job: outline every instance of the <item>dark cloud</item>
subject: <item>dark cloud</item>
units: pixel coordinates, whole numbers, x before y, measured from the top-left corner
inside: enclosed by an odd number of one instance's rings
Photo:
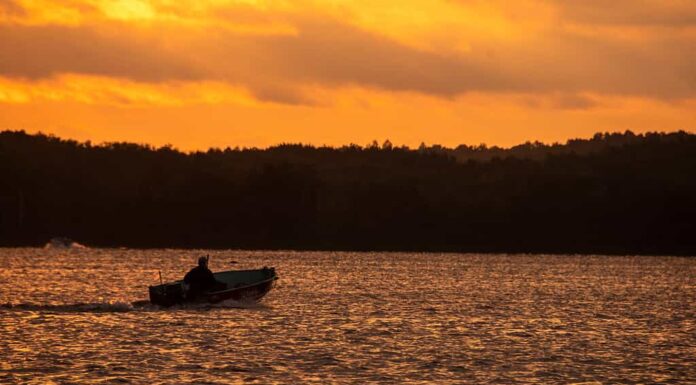
[[[13,0],[0,0],[0,15],[17,16],[26,16],[26,10],[19,4]]]
[[[681,98],[696,95],[696,76],[693,71],[696,52],[693,41],[687,38],[669,36],[649,41],[627,42],[555,32],[524,43],[518,41],[488,46],[474,45],[472,51],[465,54],[446,55],[416,50],[346,25],[335,23],[303,23],[298,37],[286,36],[256,39],[220,52],[248,52],[250,57],[238,57],[238,61],[249,59],[255,68],[278,79],[307,83],[332,84],[353,84],[397,91],[412,91],[448,97],[471,91],[522,92],[563,92],[568,93],[591,92],[638,95],[665,98]]]
[[[540,38],[525,45],[512,44],[500,50],[499,59],[504,71],[512,78],[524,83],[525,89],[564,92],[592,92],[641,96],[661,98],[682,98],[696,95],[696,83],[692,64],[696,61],[696,50],[692,50],[694,43],[689,38],[669,37],[642,41],[618,41],[600,36],[589,37],[557,32]]]
[[[415,50],[392,41],[343,24],[306,22],[301,24],[298,36],[275,36],[231,39],[222,34],[214,44],[220,57],[212,62],[236,62],[228,67],[210,69],[221,71],[220,76],[236,76],[241,72],[247,75],[247,79],[254,78],[258,75],[269,76],[280,81],[299,82],[304,84],[357,85],[401,91],[415,91],[446,96],[453,96],[467,90],[478,89],[505,89],[512,79],[506,79],[482,63],[477,63],[464,56],[449,56]]]
[[[182,54],[166,50],[159,40],[145,38],[140,34],[130,33],[126,27],[116,33],[105,33],[89,27],[0,25],[0,75],[29,78],[43,78],[62,73],[75,73],[121,77],[142,81],[155,81],[201,79],[205,77]]]
[[[679,27],[696,26],[696,3],[692,0],[613,0],[609,1],[603,0],[551,0],[551,3],[558,5],[561,11],[563,19],[589,24],[610,25],[627,25],[650,26]]]
[[[563,94],[552,98],[552,106],[556,108],[562,109],[573,110],[585,110],[593,108],[598,105],[596,101],[592,99],[582,95],[572,94]]]
[[[254,84],[251,88],[252,94],[256,99],[266,101],[284,104],[303,105],[320,105],[319,101],[313,99],[296,88],[283,85],[274,85]]]

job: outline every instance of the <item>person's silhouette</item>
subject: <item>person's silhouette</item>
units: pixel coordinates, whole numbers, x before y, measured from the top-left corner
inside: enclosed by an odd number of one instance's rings
[[[198,265],[189,271],[184,278],[184,282],[190,286],[187,293],[187,297],[194,298],[207,291],[221,290],[225,284],[217,281],[212,272],[208,267],[208,257],[200,257],[198,260]]]

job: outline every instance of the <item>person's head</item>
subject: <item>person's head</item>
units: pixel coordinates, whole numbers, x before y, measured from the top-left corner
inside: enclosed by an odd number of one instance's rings
[[[201,256],[198,260],[198,265],[201,267],[207,267],[208,263],[208,258],[204,256]]]

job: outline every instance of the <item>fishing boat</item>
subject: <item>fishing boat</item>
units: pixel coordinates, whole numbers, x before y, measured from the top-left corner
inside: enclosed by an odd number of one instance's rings
[[[226,288],[219,290],[206,292],[193,298],[187,296],[188,286],[182,280],[149,287],[150,303],[166,307],[174,305],[191,302],[216,303],[230,299],[241,301],[258,301],[270,291],[278,277],[274,268],[263,267],[263,269],[249,270],[236,270],[213,273],[216,280],[225,284]]]

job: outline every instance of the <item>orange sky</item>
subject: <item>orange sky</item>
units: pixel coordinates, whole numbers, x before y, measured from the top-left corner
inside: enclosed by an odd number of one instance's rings
[[[231,146],[267,146],[284,142],[338,145],[388,140],[400,145],[437,144],[451,146],[483,143],[508,146],[531,140],[550,142],[589,136],[598,131],[696,131],[696,2],[692,0],[484,0],[410,0],[406,2],[376,0],[274,1],[252,0],[66,0],[0,0],[0,129],[21,129],[94,142],[125,140],[161,145],[168,144],[187,150]]]

